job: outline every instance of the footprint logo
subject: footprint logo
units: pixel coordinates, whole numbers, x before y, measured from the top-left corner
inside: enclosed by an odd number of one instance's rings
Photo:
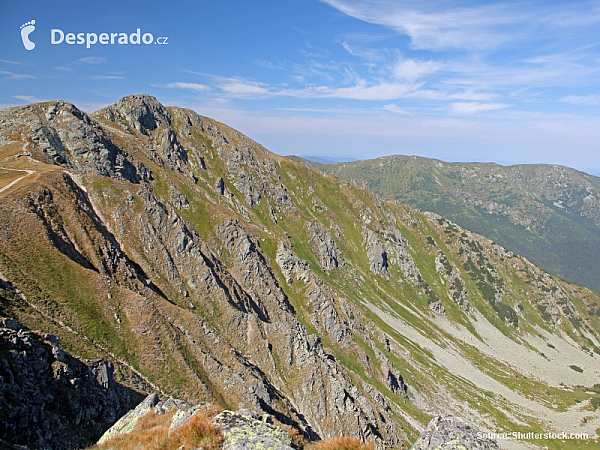
[[[36,44],[29,40],[29,36],[35,29],[35,20],[31,20],[31,21],[26,23],[21,26],[21,35],[24,47],[28,50],[33,50]]]

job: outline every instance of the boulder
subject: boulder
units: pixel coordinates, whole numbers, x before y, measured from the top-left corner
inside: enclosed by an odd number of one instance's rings
[[[500,448],[495,440],[484,437],[482,432],[476,427],[467,423],[456,417],[452,416],[437,416],[431,420],[425,431],[421,435],[413,445],[410,450],[500,450]]]
[[[270,423],[268,415],[260,416],[253,412],[245,409],[235,412],[229,411],[225,411],[216,416],[211,422],[218,426],[222,431],[225,437],[225,441],[223,446],[223,450],[292,450],[291,444],[292,438],[286,431]]]

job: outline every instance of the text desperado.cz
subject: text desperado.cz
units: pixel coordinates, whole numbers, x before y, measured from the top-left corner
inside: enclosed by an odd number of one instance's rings
[[[64,42],[67,44],[86,44],[87,49],[97,43],[104,45],[125,44],[150,44],[154,43],[162,45],[168,45],[168,37],[159,37],[155,40],[152,33],[144,33],[142,36],[140,28],[137,28],[136,32],[130,34],[113,32],[109,33],[100,33],[99,35],[95,33],[65,33],[59,29],[51,29],[51,44],[57,45]]]

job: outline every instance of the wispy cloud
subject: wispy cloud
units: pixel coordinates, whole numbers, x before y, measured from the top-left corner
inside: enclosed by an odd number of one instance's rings
[[[481,112],[497,110],[506,108],[512,106],[508,104],[498,103],[489,103],[467,102],[456,102],[451,104],[451,113],[457,115],[472,115]]]
[[[100,80],[120,79],[126,79],[126,77],[121,75],[98,75],[94,76],[90,76],[89,79]]]
[[[399,107],[395,104],[387,104],[382,107],[382,108],[387,111],[397,114],[406,115],[411,114],[407,111]]]
[[[267,61],[263,59],[254,59],[254,64],[268,69],[279,70],[283,70],[285,69],[285,65],[283,63],[279,62],[275,62]]]
[[[6,71],[0,71],[0,75],[5,75],[5,79],[13,80],[34,79],[37,77],[27,74],[22,74]]]
[[[85,64],[102,64],[107,62],[107,60],[105,57],[93,56],[89,56],[91,57],[86,57],[80,58],[75,61],[76,63]]]
[[[26,101],[24,102],[33,103],[42,102],[45,100],[42,100],[30,95],[13,95],[12,97],[16,99]]]
[[[462,3],[452,1],[446,2],[409,0],[400,2],[392,0],[321,0],[347,15],[364,21],[385,26],[408,36],[414,48],[434,50],[449,49],[464,49],[475,50],[498,48],[506,43],[534,39],[541,28],[556,35],[574,30],[581,33],[581,27],[597,25],[600,21],[600,12],[592,2],[581,1],[565,3],[544,3],[534,0],[527,0],[519,2],[483,2],[466,6]]]
[[[0,62],[9,64],[18,65],[25,65],[22,63],[8,60],[0,59]]]
[[[277,95],[275,92],[271,92],[266,86],[265,84],[257,82],[252,82],[240,79],[233,79],[235,80],[228,81],[219,85],[219,88],[227,95],[238,97],[252,97],[259,96],[261,97],[266,96]]]
[[[394,76],[400,79],[412,82],[417,80],[427,75],[433,74],[442,68],[443,64],[433,61],[421,61],[413,59],[401,59],[391,68]]]
[[[54,70],[58,70],[67,72],[73,70],[69,67],[63,66],[54,66],[53,68]]]
[[[170,83],[165,86],[168,88],[173,88],[191,90],[197,92],[203,92],[208,91],[212,88],[204,84],[184,82],[173,82],[175,83]]]
[[[289,95],[299,97],[324,98],[332,98],[362,100],[393,100],[403,98],[419,87],[412,84],[406,83],[397,83],[384,81],[376,83],[370,83],[360,78],[354,85],[346,87],[335,87],[325,86],[311,87],[301,90],[288,90],[281,92]]]
[[[573,95],[569,95],[560,99],[561,102],[563,102],[581,105],[600,106],[600,95],[589,95],[581,96]]]

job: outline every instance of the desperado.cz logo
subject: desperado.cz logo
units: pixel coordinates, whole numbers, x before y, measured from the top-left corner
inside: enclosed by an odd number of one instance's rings
[[[135,32],[131,33],[120,32],[87,33],[83,32],[79,33],[68,32],[66,33],[60,29],[51,29],[51,44],[56,45],[64,43],[68,45],[84,45],[88,48],[95,44],[106,45],[125,45],[148,44],[168,45],[168,37],[162,36],[155,38],[153,34],[149,32],[142,34],[140,28],[137,28]],[[20,26],[20,31],[23,44],[26,50],[33,50],[36,44],[29,39],[31,34],[36,28],[34,19]]]
[[[102,45],[111,45],[140,44],[142,43],[147,45],[151,44],[168,45],[168,37],[159,37],[155,40],[153,34],[148,32],[142,35],[139,27],[135,32],[129,34],[122,32],[112,32],[108,33],[104,32],[99,34],[93,33],[74,33],[70,32],[65,34],[61,29],[51,29],[51,44],[56,45],[64,43],[71,45],[79,44],[80,45],[85,44],[87,48],[98,43]]]

